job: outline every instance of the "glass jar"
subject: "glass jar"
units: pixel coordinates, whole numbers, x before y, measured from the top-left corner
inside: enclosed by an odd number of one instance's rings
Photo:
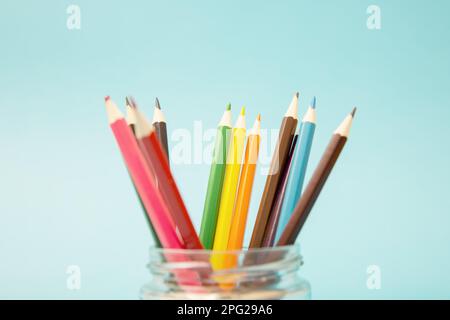
[[[311,299],[311,288],[309,282],[299,276],[299,269],[303,265],[303,261],[298,244],[293,246],[250,249],[235,251],[187,250],[151,248],[148,267],[152,276],[152,280],[141,288],[141,298],[145,300],[150,299],[175,299],[179,300],[192,299],[196,300],[229,299],[272,300],[276,299],[299,300]]]

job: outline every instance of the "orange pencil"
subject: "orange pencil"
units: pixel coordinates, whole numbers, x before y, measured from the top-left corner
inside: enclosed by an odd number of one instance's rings
[[[248,211],[250,202],[254,178],[255,176],[257,159],[258,159],[260,140],[260,115],[258,115],[253,126],[248,135],[245,154],[245,158],[240,177],[237,196],[234,210],[227,250],[238,250],[242,248],[244,237]]]

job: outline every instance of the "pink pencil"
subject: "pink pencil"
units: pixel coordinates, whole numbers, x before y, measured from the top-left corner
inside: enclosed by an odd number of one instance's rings
[[[185,245],[182,240],[177,234],[168,209],[154,183],[152,174],[146,163],[145,159],[140,150],[138,145],[121,112],[113,101],[107,96],[105,99],[105,104],[108,116],[110,126],[118,144],[123,157],[138,191],[141,197],[146,210],[155,228],[155,230],[164,248],[185,249]]]

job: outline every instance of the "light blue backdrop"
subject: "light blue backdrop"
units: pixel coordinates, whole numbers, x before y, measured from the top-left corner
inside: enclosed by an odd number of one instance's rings
[[[312,282],[313,298],[450,298],[450,231],[449,188],[450,48],[448,41],[450,26],[448,1],[374,1],[382,10],[382,30],[368,30],[366,9],[373,1],[159,1],[47,1],[43,2],[9,0],[1,2],[0,19],[0,138],[1,144],[0,171],[0,298],[137,298],[139,287],[149,279],[145,268],[150,237],[117,148],[107,124],[102,97],[108,93],[122,105],[125,94],[133,94],[147,113],[151,113],[154,96],[159,96],[171,129],[182,128],[192,129],[194,120],[203,120],[204,127],[214,127],[228,101],[236,107],[247,105],[249,125],[259,111],[265,128],[277,128],[294,91],[301,90],[300,109],[302,113],[312,96],[317,95],[318,124],[310,164],[316,164],[333,130],[354,105],[359,107],[350,139],[300,238],[306,263],[302,274]],[[209,168],[205,165],[176,165],[173,169],[195,223],[199,226]],[[71,291],[66,288],[66,267],[77,264],[81,269],[81,290]],[[72,3],[81,7],[81,30],[68,30],[66,9]],[[368,290],[366,267],[377,264],[381,269],[381,290]],[[253,223],[264,183],[264,176],[257,175],[249,222]]]

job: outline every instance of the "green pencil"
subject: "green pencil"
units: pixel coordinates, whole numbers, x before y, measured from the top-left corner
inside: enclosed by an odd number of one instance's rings
[[[231,104],[228,104],[220,122],[218,126],[217,131],[214,148],[205,201],[201,226],[200,233],[200,239],[205,249],[212,249],[214,240],[218,213],[220,202],[223,183],[226,165],[227,154],[228,150],[232,124],[231,123]]]

